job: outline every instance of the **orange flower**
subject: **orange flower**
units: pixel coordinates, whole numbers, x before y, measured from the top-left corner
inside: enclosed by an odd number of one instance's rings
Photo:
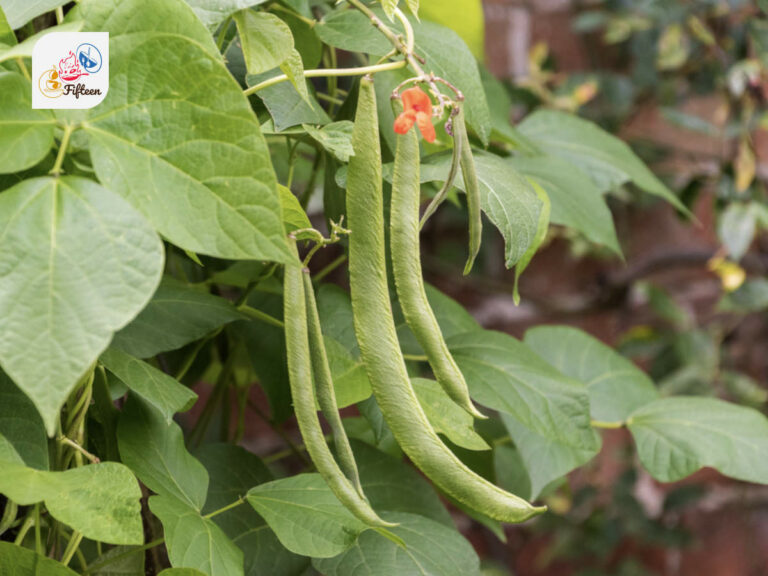
[[[432,103],[428,95],[418,87],[414,87],[403,91],[402,96],[404,110],[396,119],[394,125],[394,131],[399,134],[405,134],[412,128],[415,122],[418,127],[425,140],[429,142],[434,142],[436,135],[435,129],[431,122],[432,112]]]

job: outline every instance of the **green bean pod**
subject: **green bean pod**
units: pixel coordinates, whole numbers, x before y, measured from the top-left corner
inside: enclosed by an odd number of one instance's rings
[[[349,261],[351,296],[355,330],[364,364],[376,398],[386,421],[404,452],[439,487],[457,500],[490,517],[505,522],[521,522],[545,510],[499,488],[473,472],[460,461],[437,436],[426,417],[412,388],[397,337],[390,301],[387,281],[381,169],[381,156],[375,96],[372,79],[362,78],[352,142],[356,154],[350,160],[347,179],[347,219],[351,231],[349,239]]]
[[[456,137],[456,134],[454,130],[452,156],[449,172],[443,185],[436,195],[432,199],[423,214],[420,221],[419,228],[423,228],[427,221],[434,213],[446,197],[448,192],[452,187],[459,169],[461,158],[462,140]]]
[[[459,111],[453,121],[454,139],[461,142],[460,153],[460,163],[467,202],[469,219],[469,255],[463,272],[465,276],[469,274],[480,248],[482,237],[482,219],[481,196],[474,159],[466,128],[462,103],[459,103]]]
[[[360,496],[364,498],[358,470],[347,434],[344,429],[339,412],[329,364],[325,348],[313,285],[309,274],[303,274],[303,280],[307,318],[309,347],[317,401],[333,435],[339,467],[355,488]]]
[[[414,129],[397,137],[392,186],[390,218],[390,243],[393,272],[398,298],[407,323],[423,350],[438,382],[451,399],[475,418],[486,418],[472,403],[466,382],[448,348],[427,297],[421,273],[420,246],[419,242],[420,164],[418,137]],[[401,104],[399,100],[394,100],[395,104]]]
[[[316,410],[311,357],[309,343],[305,293],[303,276],[307,274],[299,264],[295,240],[289,238],[289,244],[296,257],[296,264],[285,266],[284,279],[284,324],[288,369],[291,392],[298,425],[308,453],[318,471],[334,494],[358,519],[372,527],[390,527],[394,525],[381,519],[366,500],[361,497],[339,467],[326,443]]]

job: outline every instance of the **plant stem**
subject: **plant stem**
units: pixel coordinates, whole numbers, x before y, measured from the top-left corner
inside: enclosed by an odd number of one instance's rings
[[[58,438],[59,442],[71,447],[80,453],[93,463],[99,463],[100,459],[96,456],[89,452],[79,444],[67,437],[62,435]]]
[[[272,326],[283,329],[285,324],[280,320],[262,311],[245,304],[243,304],[237,308],[240,312],[252,319],[260,321]]]
[[[28,81],[31,81],[31,76],[22,57],[18,57],[14,60],[16,60],[18,66],[22,73]]]
[[[340,77],[364,75],[390,70],[398,69],[404,67],[408,64],[406,60],[391,62],[377,65],[353,68],[333,69],[317,69],[307,70],[303,73],[305,78],[336,76]],[[243,92],[247,96],[253,94],[263,89],[280,83],[289,80],[288,75],[279,75],[248,88]]]
[[[74,530],[72,535],[63,554],[60,562],[65,566],[67,566],[74,555],[79,546],[81,542],[83,537],[82,533]]]
[[[20,528],[14,541],[14,545],[21,545],[27,533],[34,523],[34,516],[31,510],[27,514]]]
[[[60,6],[55,9],[55,13],[57,24],[61,24],[64,19],[63,7]]]
[[[303,22],[312,28],[317,24],[317,21],[306,17],[302,15],[296,11],[284,6],[276,3],[269,6],[269,10],[274,11],[280,11],[291,15],[295,18]]]
[[[203,516],[204,518],[208,519],[212,518],[229,510],[239,506],[246,502],[245,497],[240,497],[239,499],[232,503],[223,507]]]
[[[403,354],[403,358],[408,361],[424,362],[428,361],[428,360],[427,356],[423,355],[417,355]]]
[[[53,167],[49,173],[56,176],[60,175],[63,162],[69,143],[70,137],[75,128],[72,125],[66,124],[63,129],[63,134],[56,159]]]
[[[339,98],[332,97],[321,92],[318,92],[316,95],[317,98],[339,106],[343,105],[344,101]],[[338,94],[338,88],[337,91]]]
[[[36,503],[34,506],[35,537],[35,549],[38,554],[44,555],[44,551],[41,538],[40,511],[40,503]]]
[[[219,35],[217,39],[217,50],[221,53],[225,42],[227,33],[229,28],[232,21],[232,16],[229,16],[224,22],[221,26],[219,31]]]

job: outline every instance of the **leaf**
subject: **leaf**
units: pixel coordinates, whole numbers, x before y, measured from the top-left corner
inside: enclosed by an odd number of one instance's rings
[[[768,279],[762,278],[754,278],[748,280],[734,292],[727,293],[718,304],[718,309],[723,311],[748,312],[756,312],[768,308]]]
[[[116,55],[123,41],[128,41],[127,36],[146,36],[148,32],[188,38],[212,56],[221,59],[220,53],[209,31],[189,5],[184,0],[152,0],[151,10],[147,8],[143,0],[80,0],[75,9],[85,22],[84,31],[96,31],[109,32],[112,56]],[[205,0],[208,5],[212,4],[211,0]],[[120,38],[117,46],[113,44]],[[220,2],[227,0],[214,0]]]
[[[59,25],[46,28],[37,33],[30,36],[20,43],[16,44],[16,40],[14,35],[12,45],[3,49],[0,45],[0,63],[17,58],[31,58],[35,44],[44,36],[50,33],[73,32],[79,32],[85,24],[81,21],[63,23]],[[40,110],[38,112],[46,112],[46,116],[50,116],[53,123],[53,115],[50,111]],[[31,89],[31,87],[28,83],[25,88],[28,93]],[[31,104],[28,104],[26,112],[30,112]]]
[[[386,519],[399,524],[390,530],[406,542],[406,546],[402,547],[373,531],[363,532],[353,547],[337,557],[328,559],[313,559],[313,566],[325,576],[386,576],[399,575],[442,576],[447,575],[480,576],[480,562],[472,546],[454,529],[417,515],[404,513],[389,513],[382,516]]]
[[[739,203],[729,203],[721,215],[718,224],[718,234],[722,242],[732,259],[737,261],[741,259],[748,250],[754,239],[756,231],[756,216],[751,204]]]
[[[546,191],[551,203],[551,212],[550,219],[552,223],[570,227],[584,234],[591,241],[606,247],[621,255],[621,251],[614,226],[612,215],[599,189],[592,181],[581,172],[574,170],[569,162],[553,156],[544,156],[524,157],[520,156],[509,160],[517,171],[536,182]]]
[[[203,23],[211,32],[215,32],[224,20],[236,12],[262,4],[267,0],[186,0],[194,12]]]
[[[549,229],[551,205],[549,197],[544,189],[535,181],[529,180],[530,183],[540,201],[542,206],[539,216],[537,230],[532,242],[526,251],[516,264],[515,269],[515,276],[513,292],[514,303],[518,305],[520,301],[519,288],[519,280],[522,274],[528,266],[542,244],[545,240]]]
[[[324,148],[342,162],[348,162],[350,157],[355,155],[351,140],[352,129],[354,125],[351,121],[343,120],[342,121],[334,122],[318,128],[309,124],[303,124],[302,126],[310,136]]]
[[[53,10],[66,4],[66,0],[37,0],[34,2],[28,2],[24,0],[3,0],[2,9],[9,24],[13,30],[20,28],[32,19],[45,13]]]
[[[171,496],[199,511],[205,503],[208,486],[208,475],[203,465],[188,452],[185,446],[182,430],[174,421],[168,424],[162,414],[139,397],[130,394],[120,417],[117,430],[119,451],[122,461],[133,470],[137,477],[156,494]]]
[[[129,324],[115,335],[112,346],[139,358],[148,358],[164,352],[178,349],[211,333],[215,330],[231,322],[245,318],[229,300],[210,294],[206,291],[183,283],[169,276],[165,276],[146,308]]]
[[[304,69],[301,55],[296,49],[292,49],[287,57],[279,67],[287,77],[299,94],[304,102],[311,106],[312,103],[307,86],[307,82],[304,75]]]
[[[628,426],[635,440],[639,457],[643,465],[654,478],[663,482],[672,482],[684,478],[705,466],[713,467],[727,476],[745,481],[768,484],[768,420],[757,411],[712,398],[694,397],[674,397],[660,399],[637,410],[628,420]]]
[[[290,257],[285,242],[275,178],[267,147],[255,116],[241,90],[218,57],[210,55],[199,45],[182,37],[168,34],[122,35],[110,41],[114,64],[110,72],[110,91],[103,103],[90,110],[84,128],[89,135],[91,156],[96,174],[106,186],[122,195],[144,214],[161,234],[179,247],[192,252],[230,259],[260,259],[284,262]],[[205,85],[206,90],[191,90],[193,85]],[[162,118],[162,124],[156,127],[151,119]]]
[[[188,411],[194,404],[197,399],[197,395],[189,389],[167,374],[140,360],[115,348],[110,348],[100,356],[100,362],[129,388],[144,400],[150,404],[162,414],[167,424],[171,424],[175,413]]]
[[[4,323],[3,336],[0,340],[0,362],[4,370],[31,399],[42,416],[49,434],[53,434],[59,409],[72,389],[108,344],[114,332],[124,326],[145,306],[158,284],[163,265],[163,246],[144,219],[121,198],[91,181],[76,177],[29,179],[0,194],[0,315]]]
[[[372,507],[378,511],[391,512],[407,512],[429,518],[446,526],[453,527],[453,520],[432,486],[413,467],[408,465],[400,458],[396,458],[377,449],[361,441],[352,439],[351,444],[358,466],[363,489]]]
[[[212,517],[214,521],[244,553],[245,576],[258,576],[274,574],[282,576],[299,576],[306,568],[309,562],[307,558],[295,555],[282,546],[275,535],[255,510],[247,503]],[[246,494],[250,488],[272,480],[272,475],[259,458],[241,447],[225,444],[205,444],[197,455],[208,471],[210,478],[208,495],[203,513],[209,513],[230,504]]]
[[[234,576],[243,575],[243,554],[212,520],[202,517],[197,510],[189,507],[184,503],[170,496],[154,496],[149,499],[149,508],[161,521],[165,535],[165,543],[171,565],[175,568],[192,568],[200,571],[209,576]]]
[[[634,153],[627,144],[604,131],[595,124],[567,113],[549,110],[539,110],[524,119],[517,127],[524,135],[529,138],[546,154],[558,157],[574,165],[573,170],[583,170],[603,192],[611,190],[630,180],[641,189],[651,194],[661,197],[683,212],[689,213],[677,197],[652,173]]]
[[[263,73],[280,66],[290,55],[294,45],[292,33],[288,25],[275,15],[267,12],[248,10],[243,10],[236,13],[234,17],[242,45],[242,49],[248,73],[254,75]]]
[[[399,0],[380,0],[382,6],[385,13],[388,17],[390,21],[394,21],[394,15],[398,5]]]
[[[52,472],[35,470],[16,463],[5,461],[2,463],[3,473],[0,477],[0,492],[19,505],[26,506],[43,501],[49,513],[59,521],[82,533],[86,538],[113,544],[136,545],[144,542],[140,503],[141,491],[135,477],[127,467],[119,463],[109,462],[88,465],[59,472]]]
[[[283,545],[294,553],[315,558],[328,558],[338,555],[351,546],[366,526],[349,512],[333,494],[319,474],[302,474],[255,486],[248,493],[248,501],[267,522]]]
[[[296,89],[292,84],[283,82],[259,90],[256,94],[264,103],[271,116],[276,131],[280,132],[290,127],[306,123],[315,124],[328,124],[331,120],[314,97],[310,96],[308,102]],[[278,75],[272,71],[254,76],[249,74],[246,78],[247,86],[252,87],[263,81]]]
[[[0,70],[0,174],[17,172],[31,167],[43,160],[53,146],[54,136],[55,118],[50,110],[31,109],[31,87],[29,82],[19,74]]]
[[[146,572],[144,555],[139,547],[117,546],[107,551],[99,556],[91,562],[92,567],[88,573],[94,576],[143,576]]]
[[[559,373],[527,347],[508,335],[490,331],[477,331],[448,339],[447,343],[467,381],[472,397],[482,404],[504,413],[506,426],[520,451],[531,478],[532,494],[534,498],[546,484],[595,455],[600,447],[599,437],[590,426],[589,402],[586,388],[582,384]]]
[[[659,396],[655,386],[648,376],[630,361],[593,337],[575,328],[563,326],[541,326],[530,329],[526,332],[524,342],[537,354],[566,376],[584,382],[589,392],[592,419],[606,422],[623,423],[633,411],[656,400]]]
[[[10,542],[4,542],[0,541],[0,566],[10,567],[7,573],[3,568],[3,576],[76,576],[77,573],[54,560],[38,554],[33,551]]]
[[[34,405],[24,393],[16,387],[10,379],[0,369],[0,434],[10,443],[26,465],[39,470],[49,470],[49,460],[47,436],[43,423]]]
[[[17,40],[13,30],[8,22],[3,10],[0,6],[0,42],[7,45],[11,46],[16,44]]]
[[[504,236],[506,248],[506,265],[509,269],[516,264],[534,243],[539,229],[539,218],[542,208],[542,202],[527,180],[518,173],[509,162],[495,155],[475,152],[475,161],[481,193],[481,204],[484,212]],[[422,165],[421,182],[443,181],[446,177],[450,160],[450,154],[441,154],[430,157]],[[454,184],[459,189],[464,190],[463,179],[457,174]]]
[[[378,56],[383,56],[392,50],[392,44],[380,33],[371,33],[372,29],[370,22],[363,14],[356,10],[341,10],[329,11],[315,26],[315,31],[320,40],[327,45],[353,52],[361,52]]]
[[[484,14],[481,0],[421,0],[420,15],[423,19],[435,22],[453,30],[461,37],[478,60],[483,61],[485,54],[485,37]]]
[[[312,228],[312,225],[306,213],[302,207],[299,201],[289,188],[282,185],[278,184],[278,189],[280,196],[281,204],[283,215],[283,221],[287,232],[291,232],[300,229]]]
[[[412,378],[411,382],[417,397],[430,423],[436,432],[443,435],[456,445],[471,450],[490,450],[489,446],[475,431],[473,425],[474,421],[473,417],[455,403],[435,380],[420,378]]]
[[[494,448],[493,454],[494,458],[494,469],[497,481],[500,487],[520,496],[525,499],[531,499],[531,483],[521,455],[519,450],[511,446],[502,444]]]
[[[419,7],[419,0],[406,0],[409,9],[414,16],[418,17]]]

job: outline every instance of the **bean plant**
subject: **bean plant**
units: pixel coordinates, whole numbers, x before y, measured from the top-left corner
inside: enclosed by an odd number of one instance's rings
[[[554,489],[599,453],[603,429],[628,429],[641,465],[659,482],[674,482],[708,466],[738,481],[768,484],[768,421],[759,411],[712,397],[674,396],[622,355],[580,330],[563,326],[533,326],[521,340],[482,327],[461,305],[423,281],[419,233],[442,211],[460,209],[466,225],[465,276],[494,256],[480,245],[491,233],[502,235],[506,268],[515,268],[515,285],[553,226],[572,230],[618,259],[623,255],[605,195],[626,187],[672,205],[687,220],[690,210],[623,142],[571,112],[542,107],[512,125],[508,92],[477,62],[479,2],[324,0],[82,0],[75,2],[1,0],[0,5],[0,558],[0,574],[219,576],[481,575],[481,561],[454,521],[463,514],[503,537],[503,525],[546,521]],[[54,31],[104,31],[110,34],[110,91],[102,104],[84,111],[31,109],[30,59],[35,41]],[[271,427],[284,446],[259,446],[248,431],[256,420]]]

